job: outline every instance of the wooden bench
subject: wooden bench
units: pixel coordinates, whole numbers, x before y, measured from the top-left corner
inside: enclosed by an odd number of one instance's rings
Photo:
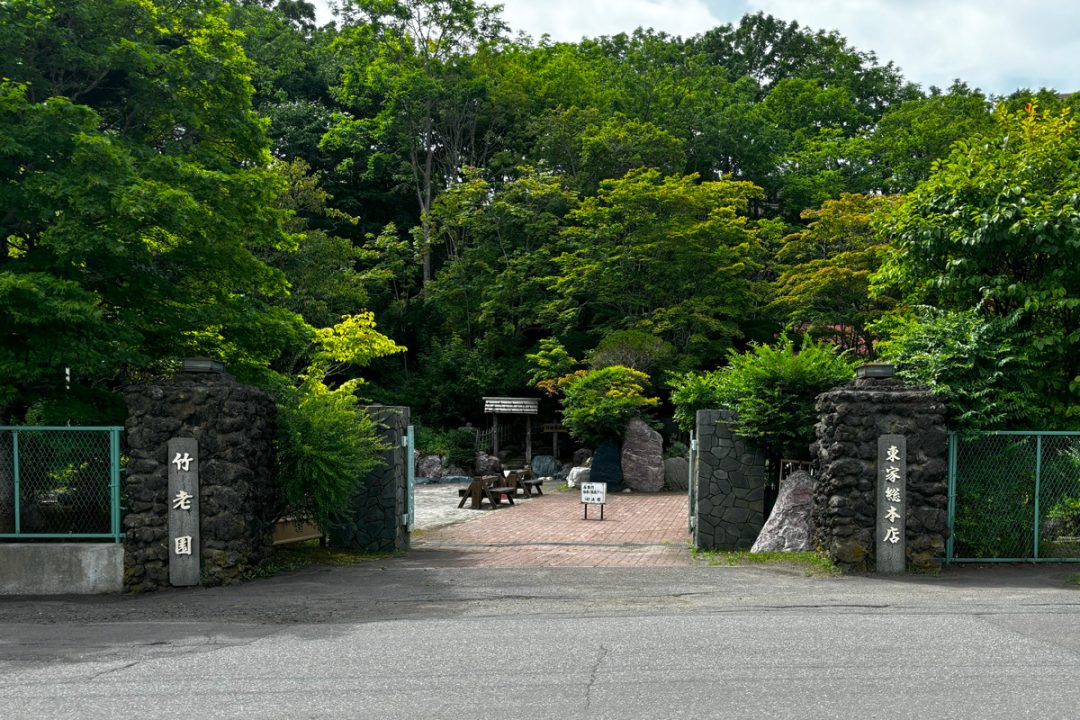
[[[530,478],[521,481],[527,497],[531,497],[533,492],[539,495],[543,495],[542,489],[543,479],[536,479]]]
[[[514,505],[512,497],[514,491],[510,488],[504,487],[500,476],[486,476],[473,479],[467,488],[463,488],[458,491],[460,499],[458,507],[463,508],[467,499],[471,500],[470,509],[481,509],[483,500],[487,500],[491,507],[497,507],[501,505],[501,496],[505,493],[510,504]]]

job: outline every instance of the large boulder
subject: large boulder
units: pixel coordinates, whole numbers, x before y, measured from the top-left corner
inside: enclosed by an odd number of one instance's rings
[[[586,448],[577,449],[573,454],[573,460],[572,462],[573,466],[580,466],[584,467],[587,466],[587,461],[591,458],[593,454],[591,450]]]
[[[415,471],[416,477],[437,479],[442,477],[445,473],[442,458],[437,455],[421,455],[417,461]]]
[[[663,489],[665,476],[662,436],[640,419],[634,419],[628,424],[623,440],[621,452],[621,463],[623,478],[626,486],[635,491],[644,492],[658,492]]]
[[[813,478],[804,471],[795,471],[781,482],[777,499],[769,517],[751,548],[751,552],[781,551],[786,552],[803,551],[813,549],[812,539],[813,531],[812,517],[814,486]]]
[[[590,481],[607,483],[607,492],[613,492],[621,491],[624,487],[624,483],[619,446],[614,440],[606,440],[597,448],[592,460]]]
[[[566,484],[570,487],[578,487],[583,482],[590,482],[591,476],[591,469],[587,467],[575,467],[571,468],[567,477]]]
[[[476,453],[475,466],[475,474],[479,476],[494,475],[502,474],[502,464],[498,457],[493,456],[483,451]]]
[[[531,466],[534,477],[549,477],[557,475],[561,467],[559,462],[552,455],[538,455],[533,458]]]
[[[674,457],[664,460],[664,483],[667,488],[671,490],[682,491],[687,491],[689,487],[689,467],[687,459],[682,457]]]

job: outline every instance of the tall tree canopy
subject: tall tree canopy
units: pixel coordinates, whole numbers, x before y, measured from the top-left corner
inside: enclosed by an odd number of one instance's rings
[[[283,184],[271,168],[262,124],[251,108],[250,66],[220,2],[201,0],[176,5],[130,0],[87,3],[61,0],[21,0],[0,6],[0,201],[6,209],[0,230],[0,306],[6,319],[0,361],[0,407],[55,394],[64,386],[65,366],[84,382],[109,384],[168,359],[196,352],[220,357],[239,370],[273,364],[285,347],[303,345],[304,325],[297,316],[273,303],[288,289],[284,274],[261,260],[257,253],[294,247],[298,240],[285,229],[286,212],[276,203]]]

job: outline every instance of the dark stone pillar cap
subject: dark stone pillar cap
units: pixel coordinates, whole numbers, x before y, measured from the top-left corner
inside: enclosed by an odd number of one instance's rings
[[[215,373],[217,374],[224,373],[225,367],[221,362],[207,358],[185,358],[182,362],[182,371],[190,373]]]
[[[886,363],[868,363],[856,367],[856,377],[859,379],[877,379],[894,377],[896,370],[894,365]]]

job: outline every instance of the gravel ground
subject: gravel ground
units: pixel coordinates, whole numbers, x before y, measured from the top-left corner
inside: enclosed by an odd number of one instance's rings
[[[440,483],[415,485],[414,506],[416,516],[414,524],[414,531],[430,530],[476,519],[492,511],[486,504],[483,510],[470,510],[468,501],[465,507],[460,509],[457,506],[460,501],[458,490],[467,486],[463,483]],[[515,497],[515,503],[529,502],[529,499]]]

